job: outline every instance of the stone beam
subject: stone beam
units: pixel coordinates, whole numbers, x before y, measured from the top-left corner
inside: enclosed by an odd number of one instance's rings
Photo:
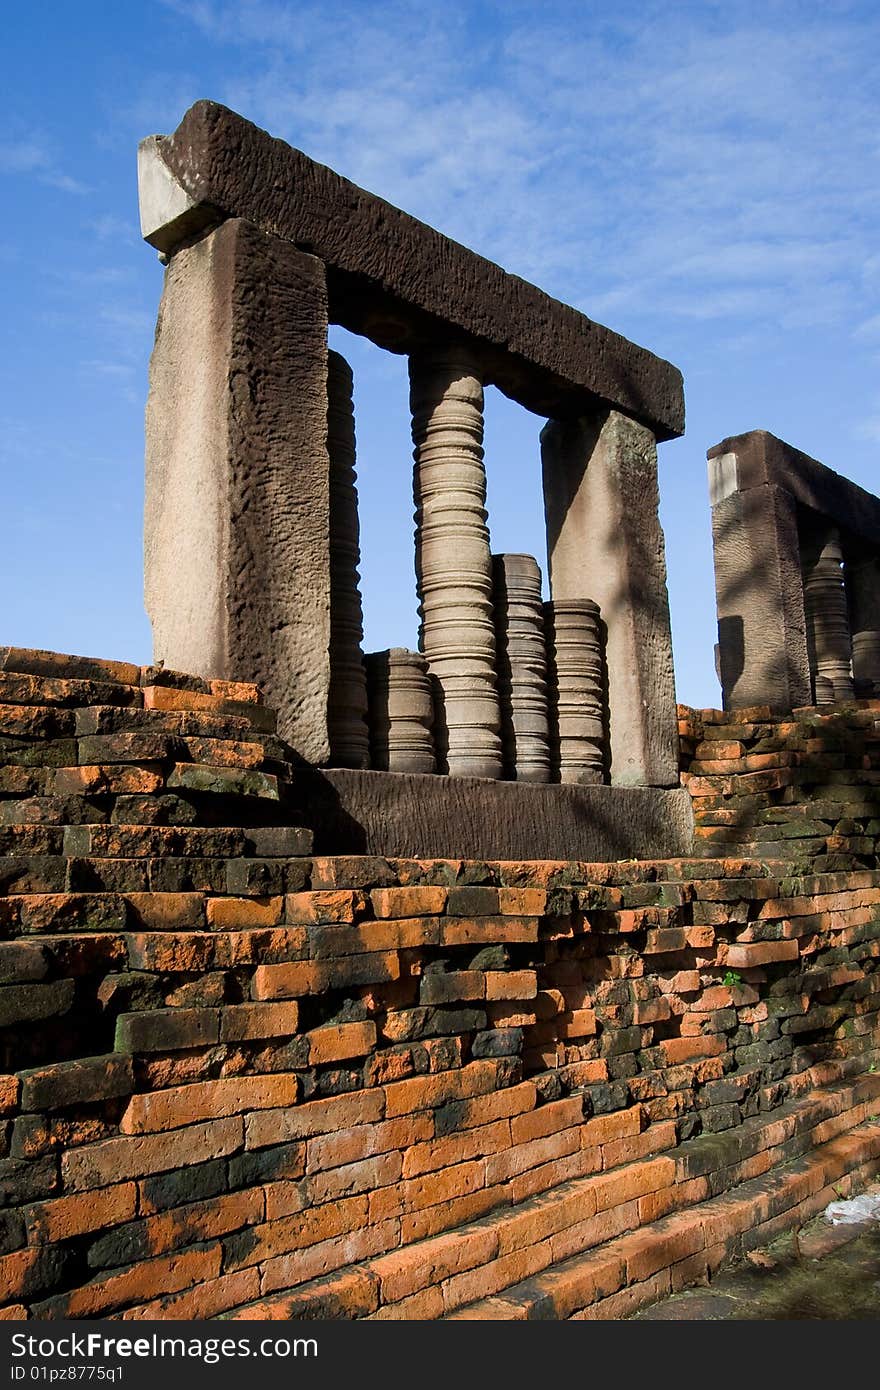
[[[765,485],[772,485],[785,489],[799,505],[818,513],[843,530],[875,547],[880,546],[880,498],[768,432],[758,430],[727,438],[707,451],[710,470],[710,487],[722,459],[725,472],[724,489],[744,491]]]
[[[652,432],[615,411],[604,410],[575,421],[549,423],[541,434],[550,585],[552,600],[592,600],[598,604],[605,629],[610,733],[610,773],[612,785],[674,786],[678,780],[678,735],[663,533],[659,521],[656,445]]]
[[[675,367],[324,167],[222,106],[203,100],[191,107],[172,136],[152,137],[141,146],[141,215],[145,238],[166,255],[199,225],[224,217],[241,217],[317,256],[327,267],[331,320],[374,339],[381,346],[406,353],[448,340],[452,328],[482,355],[483,379],[542,415],[562,418],[586,413],[596,398],[643,422],[661,440],[684,432],[682,375]]]
[[[151,366],[146,425],[145,594],[154,637],[154,657],[168,666],[204,677],[258,682],[279,714],[278,731],[306,760],[323,764],[329,757],[327,712],[330,677],[330,602],[327,311],[324,269],[318,260],[240,220],[231,220],[177,251],[167,270]]]

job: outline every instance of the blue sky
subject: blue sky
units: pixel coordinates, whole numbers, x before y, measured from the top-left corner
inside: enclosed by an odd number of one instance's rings
[[[880,10],[875,0],[656,3],[535,0],[301,4],[286,0],[42,1],[4,14],[0,251],[3,303],[0,446],[5,522],[0,558],[1,642],[147,662],[152,648],[142,598],[143,406],[162,268],[139,236],[135,168],[138,139],[173,130],[189,104],[202,96],[221,101],[347,176],[681,367],[685,380],[687,435],[660,447],[661,514],[665,530],[678,697],[695,705],[716,705],[714,597],[705,450],[729,434],[767,428],[874,492],[880,431],[880,125],[877,94]],[[405,362],[336,330],[332,339],[356,368],[366,648],[416,644],[411,473]],[[490,390],[485,411],[492,549],[532,551],[545,568],[537,419]]]

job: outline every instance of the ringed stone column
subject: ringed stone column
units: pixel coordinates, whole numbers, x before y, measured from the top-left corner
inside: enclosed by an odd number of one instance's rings
[[[548,422],[541,434],[551,600],[580,600],[587,594],[599,606],[607,631],[606,655],[610,728],[610,780],[615,785],[677,786],[678,782],[678,734],[663,532],[659,522],[656,442],[652,431],[605,405],[576,420]]]
[[[328,352],[328,409],[327,442],[330,470],[330,685],[328,703],[328,725],[331,762],[337,766],[367,768],[370,764],[366,675],[363,662],[363,616],[358,567],[360,563],[358,501],[355,466],[356,452],[352,370],[340,353]]]
[[[855,693],[858,698],[876,698],[880,693],[880,559],[872,557],[851,563],[845,562],[845,586],[848,594],[852,643],[852,661]]]
[[[606,749],[606,714],[604,698],[604,670],[600,613],[597,605],[589,600],[555,600],[544,605],[547,647],[551,718],[550,725],[554,772],[561,783],[585,785],[602,783],[605,779]]]
[[[431,685],[424,656],[401,647],[367,654],[366,662],[368,680],[371,759],[373,768],[386,771],[430,774],[436,770],[432,735],[433,705]]]
[[[803,542],[802,554],[807,643],[815,700],[817,704],[851,701],[854,697],[851,642],[842,564],[842,551],[839,533],[835,527],[828,527],[807,537]]]
[[[330,672],[329,462],[327,448],[327,296],[324,267],[319,260],[237,218],[170,253],[152,358],[146,420],[145,598],[153,630],[155,661],[203,677],[258,682],[277,713],[279,733],[309,762],[326,763],[330,754],[327,719]]]
[[[499,703],[496,680],[490,545],[487,526],[485,470],[483,464],[483,390],[477,362],[464,348],[425,352],[410,359],[411,402],[414,449],[414,494],[416,533],[416,576],[421,621],[419,643],[435,685],[435,734],[439,768],[454,775],[500,778],[502,771]]]
[[[546,648],[544,631],[540,568],[533,557],[523,554],[497,554],[493,556],[493,597],[495,618],[502,745],[505,778],[522,782],[545,783],[550,781],[550,763]]]

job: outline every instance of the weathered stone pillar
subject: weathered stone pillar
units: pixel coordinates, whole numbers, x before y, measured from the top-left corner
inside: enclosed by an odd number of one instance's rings
[[[355,466],[355,426],[352,396],[353,380],[350,366],[341,355],[331,350],[328,355],[328,409],[327,442],[330,470],[330,685],[328,703],[328,724],[331,762],[336,766],[367,768],[370,764],[366,677],[363,662],[363,618],[358,569],[360,561],[358,503]]]
[[[452,774],[499,778],[502,772],[499,705],[496,680],[490,547],[485,505],[486,483],[483,462],[483,394],[478,365],[464,349],[428,351],[410,360],[411,401],[415,467],[416,574],[421,620],[419,644],[439,689],[435,728],[439,768]]]
[[[850,633],[842,564],[842,552],[839,534],[836,528],[828,526],[805,538],[802,544],[803,579],[807,645],[816,704],[841,702],[854,699]]]
[[[876,698],[880,693],[880,559],[872,557],[851,563],[845,563],[845,585],[848,597],[852,640],[852,662],[855,693],[858,698]]]
[[[541,573],[535,558],[522,554],[493,555],[493,590],[504,774],[507,779],[524,782],[545,783],[550,780],[546,654],[541,587]]]
[[[768,480],[762,457],[754,458],[765,442],[759,433],[736,440],[736,449],[718,446],[709,451],[708,460],[719,642],[718,663],[724,709],[766,704],[781,713],[810,703],[811,695],[796,503],[790,491]]]
[[[551,596],[555,600],[581,600],[586,593],[598,604],[607,630],[606,656],[610,718],[610,775],[612,784],[670,786],[678,783],[677,721],[663,534],[659,523],[656,443],[651,431],[614,410],[604,407],[575,421],[550,421],[541,434]]]
[[[325,764],[329,756],[327,718],[330,672],[329,466],[327,448],[327,304],[324,268],[317,259],[241,220],[232,220],[174,253],[168,266],[151,364],[146,421],[145,578],[146,607],[153,626],[155,659],[173,668],[206,677],[258,682],[279,714],[279,731],[306,760]]]
[[[431,685],[425,658],[420,654],[399,647],[368,654],[365,660],[368,682],[371,765],[374,769],[413,773],[434,773],[435,761],[432,733],[433,706]]]
[[[589,600],[555,600],[544,605],[545,624],[548,656],[548,680],[550,711],[550,729],[553,770],[561,783],[585,785],[602,783],[605,779],[606,751],[606,719],[602,644],[599,607]]]

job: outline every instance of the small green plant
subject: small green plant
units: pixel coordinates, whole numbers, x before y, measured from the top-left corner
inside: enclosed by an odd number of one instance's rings
[[[737,971],[731,970],[727,970],[722,979],[723,986],[732,988],[741,985],[742,981],[742,977]]]

